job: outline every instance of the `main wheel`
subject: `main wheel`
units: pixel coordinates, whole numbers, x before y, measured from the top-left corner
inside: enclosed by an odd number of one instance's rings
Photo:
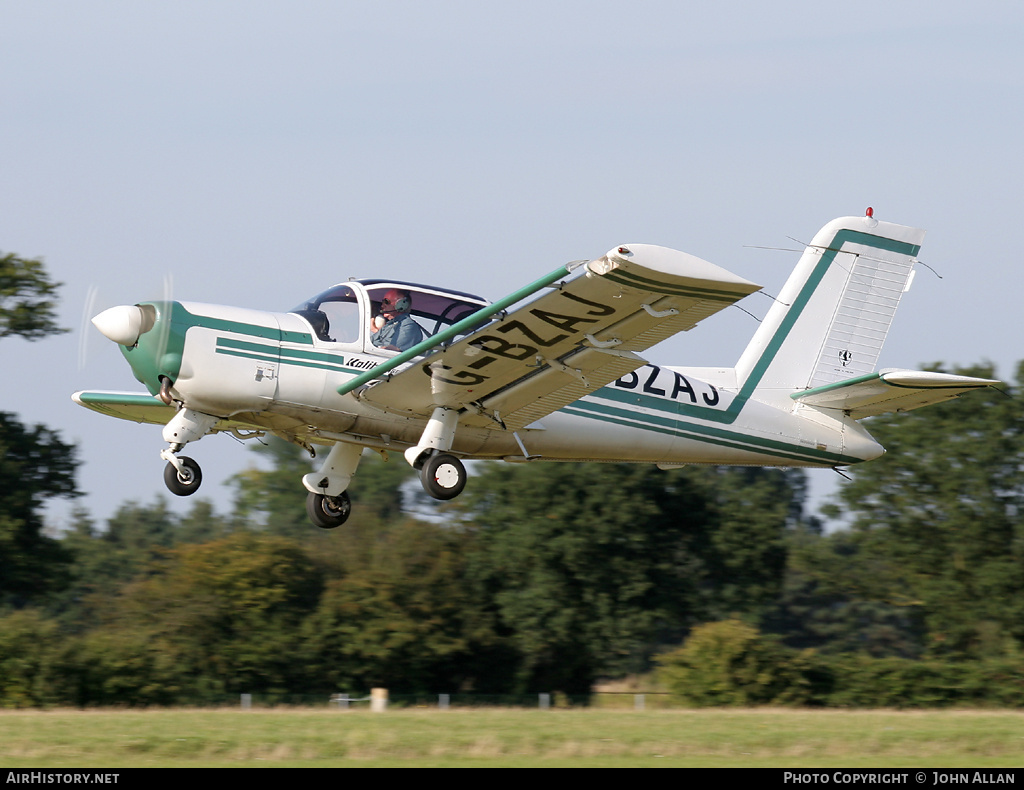
[[[179,473],[173,464],[168,463],[164,471],[164,480],[167,487],[172,493],[178,496],[190,496],[198,490],[202,480],[202,474],[199,464],[189,457],[179,456],[178,460],[182,463],[183,471]]]
[[[348,493],[344,492],[335,497],[327,496],[310,492],[307,496],[306,503],[307,514],[314,525],[323,529],[333,529],[339,527],[347,521],[351,512],[351,503]]]
[[[425,461],[421,469],[421,482],[426,492],[432,497],[439,500],[449,500],[459,495],[465,487],[467,476],[466,471],[461,461],[453,455],[443,453],[432,456]]]

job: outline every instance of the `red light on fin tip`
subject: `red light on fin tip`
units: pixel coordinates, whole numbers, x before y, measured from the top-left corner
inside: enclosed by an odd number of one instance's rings
[[[870,218],[874,217],[873,216],[873,208],[869,206],[866,210],[866,216]]]

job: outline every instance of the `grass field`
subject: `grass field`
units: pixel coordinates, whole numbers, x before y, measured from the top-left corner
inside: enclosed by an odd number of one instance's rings
[[[886,711],[700,710],[615,711],[611,710],[395,709],[376,714],[365,710],[170,710],[136,711],[12,711],[0,713],[0,768],[270,766],[283,767],[542,766],[653,767],[764,766],[784,768],[847,767],[1014,767],[1024,765],[1024,713],[980,711],[905,712]]]

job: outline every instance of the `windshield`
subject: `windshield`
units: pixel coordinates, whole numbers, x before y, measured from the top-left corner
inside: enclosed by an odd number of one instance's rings
[[[350,286],[342,285],[330,289],[289,311],[302,317],[310,324],[319,339],[330,342],[358,343],[360,332],[360,318],[358,300],[354,290]]]

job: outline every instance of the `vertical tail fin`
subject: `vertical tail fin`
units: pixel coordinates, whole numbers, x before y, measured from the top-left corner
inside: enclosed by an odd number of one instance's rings
[[[908,284],[925,231],[884,222],[866,216],[838,218],[821,229],[810,242],[779,296],[735,367],[740,391],[750,397],[789,409],[792,405],[791,393],[873,372],[899,301]]]

